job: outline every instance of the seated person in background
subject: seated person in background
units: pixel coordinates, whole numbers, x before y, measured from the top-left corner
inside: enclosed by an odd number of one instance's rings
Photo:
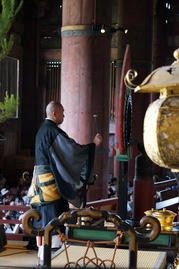
[[[117,182],[117,178],[113,177],[112,177],[108,185],[108,198],[110,198],[116,196],[117,192],[116,186]]]
[[[1,200],[4,205],[8,205],[10,203],[9,196],[9,190],[5,188],[4,188],[2,189],[1,190]]]

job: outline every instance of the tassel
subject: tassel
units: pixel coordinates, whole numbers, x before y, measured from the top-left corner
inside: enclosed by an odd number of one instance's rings
[[[42,236],[40,234],[40,227],[38,230],[37,242],[38,246],[42,246]]]
[[[112,148],[112,156],[115,156],[116,154],[116,150],[113,146]]]
[[[40,253],[39,255],[40,248],[42,245],[42,236],[40,234],[40,229],[41,229],[39,226],[37,238],[38,252],[38,263],[37,268],[40,268],[41,267],[40,260]]]

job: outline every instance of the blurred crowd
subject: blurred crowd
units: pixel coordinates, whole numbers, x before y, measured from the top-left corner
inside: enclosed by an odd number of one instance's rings
[[[30,204],[30,199],[27,195],[30,183],[30,180],[28,172],[25,172],[19,179],[17,183],[17,186],[9,187],[7,183],[7,180],[3,177],[1,177],[0,184],[0,205],[21,206],[29,206]],[[18,211],[3,210],[0,212],[1,216],[0,217],[3,219],[9,219],[13,220],[17,219],[21,219],[24,212]],[[4,224],[5,231],[8,233],[19,233],[21,229],[21,226],[16,224]]]
[[[117,178],[115,177],[113,177],[109,180],[108,185],[108,198],[117,197],[118,195],[118,185]],[[133,197],[133,187],[129,186],[128,185],[127,203],[127,211],[128,217],[131,217],[132,215]]]

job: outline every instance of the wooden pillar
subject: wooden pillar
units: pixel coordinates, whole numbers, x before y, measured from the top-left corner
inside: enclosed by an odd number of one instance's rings
[[[136,84],[141,83],[147,75],[151,72],[152,66],[152,36],[153,14],[153,1],[149,1],[141,0],[135,1],[135,3],[127,0],[128,1],[124,1],[124,9],[127,5],[127,9],[125,12],[124,22],[128,25],[129,32],[126,38],[128,39],[128,44],[130,44],[131,52],[131,64],[132,68],[138,72],[138,76]],[[148,179],[149,175],[145,175],[145,164],[147,166],[146,160],[144,158],[144,165],[141,169],[140,174],[140,180],[136,181],[135,171],[136,167],[135,158],[138,155],[139,151],[136,145],[136,142],[143,142],[143,124],[145,113],[150,102],[150,94],[142,94],[132,93],[132,128],[131,141],[133,141],[133,154],[130,166],[129,172],[130,172],[129,176],[134,179],[133,182],[134,187],[133,204],[134,211],[135,213],[133,217],[136,218],[141,217],[143,212],[146,208],[151,206],[151,202],[153,199],[152,185],[153,183],[151,175],[149,180],[145,179]],[[142,209],[137,205],[143,205]],[[140,6],[140,9],[137,9],[137,6]],[[140,190],[144,190],[141,194]]]
[[[118,46],[118,62],[123,62],[124,52],[128,43],[130,45],[131,57],[131,68],[136,70],[138,73],[138,81],[135,83],[140,83],[151,71],[152,62],[151,61],[152,52],[151,48],[152,42],[152,29],[153,7],[153,1],[147,2],[143,0],[142,1],[118,0],[119,16],[118,23],[120,27],[128,28],[128,32],[126,36],[122,33],[123,32],[119,33]],[[118,165],[116,160],[114,160],[114,168],[115,174],[119,179],[119,197],[122,197],[123,201],[119,205],[119,213],[121,215],[123,203],[126,207],[126,201],[123,196],[123,190],[121,193],[121,190],[128,186],[127,185],[126,181],[133,181],[135,173],[135,157],[137,156],[138,152],[136,145],[138,141],[143,141],[143,121],[146,110],[150,102],[150,95],[132,93],[132,127],[130,140],[132,144],[132,149],[133,153],[129,165],[129,171],[128,178],[124,176],[125,172],[122,165]],[[116,91],[117,89],[116,97],[120,94],[119,82],[120,82],[122,64],[118,66],[116,81]],[[135,195],[140,188],[140,184],[135,184]],[[143,192],[143,197],[136,197],[139,199],[145,199],[145,192]],[[116,120],[116,137],[118,137],[117,132],[118,123]],[[124,186],[120,186],[121,178],[122,178]],[[116,107],[117,115],[118,113],[118,107]],[[143,183],[143,179],[138,183]],[[140,5],[140,9],[136,8]],[[119,171],[116,170],[119,168]],[[136,198],[134,202],[136,202]]]
[[[143,144],[138,144],[138,149],[141,153],[135,157],[135,171],[134,184],[133,205],[132,216],[134,221],[137,223],[145,214],[144,212],[153,208],[154,204],[153,200],[154,190],[154,184],[152,171],[153,167],[153,164],[145,152]]]
[[[107,197],[108,150],[109,108],[109,87],[110,49],[111,37],[110,33],[101,34],[98,27],[99,25],[104,24],[110,25],[111,21],[111,2],[107,0],[65,0],[63,3],[62,30],[62,54],[61,77],[61,101],[65,110],[65,118],[62,127],[67,133],[79,143],[84,144],[91,142],[97,131],[103,135],[103,146],[97,151],[95,163],[94,172],[98,174],[99,178],[95,185],[90,188],[88,192],[88,200],[95,200]],[[93,115],[97,114],[97,126],[95,123]]]
[[[145,0],[140,1],[140,0],[135,1],[125,0],[118,0],[119,8],[119,19],[118,24],[122,27],[128,28],[128,33],[125,35],[122,33],[119,34],[119,42],[118,61],[122,62],[127,43],[130,45],[131,55],[131,68],[136,70],[138,73],[138,79],[136,83],[140,83],[151,71],[152,63],[152,52],[151,48],[152,44],[152,33],[153,11],[153,1],[146,2]],[[136,146],[136,141],[143,141],[143,121],[146,110],[150,102],[150,95],[142,94],[132,93],[132,128],[131,139],[134,143],[132,147],[133,147],[133,154],[132,159],[130,164],[129,175],[129,179],[132,180],[134,176],[135,166],[135,158],[138,153]],[[118,72],[115,73],[120,77],[120,66]],[[135,8],[140,5],[140,9]],[[118,77],[115,81],[119,81]],[[118,89],[116,90],[120,90],[117,84]]]

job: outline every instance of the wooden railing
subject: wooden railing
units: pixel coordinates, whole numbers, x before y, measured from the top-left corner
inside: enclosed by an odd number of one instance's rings
[[[158,199],[155,206],[157,210],[159,210],[163,208],[166,208],[175,212],[176,213],[178,213],[179,201],[179,192],[176,179],[172,179],[168,180],[161,181],[154,183],[154,190],[158,197]]]
[[[104,199],[88,202],[87,201],[86,207],[90,207],[91,206],[98,209],[103,210],[105,210],[117,212],[118,204],[118,197],[113,197],[111,198]]]
[[[3,219],[4,215],[3,211],[8,212],[6,211],[11,211],[22,212],[22,214],[30,209],[30,206],[16,206],[4,205],[0,205],[0,224],[22,224],[22,220],[16,219]],[[24,238],[29,236],[22,228],[22,233],[16,233],[18,234],[12,233],[6,233],[6,236],[7,240],[23,240]]]
[[[165,180],[157,182],[154,183],[154,185],[155,191],[159,191],[163,190],[167,188],[169,188],[173,186],[177,186],[177,182],[176,179],[168,179],[170,180]]]
[[[160,209],[164,208],[164,207],[175,212],[176,213],[178,213],[179,200],[179,198],[178,191],[175,189],[171,189],[172,186],[177,186],[176,179],[171,179],[173,180],[167,180],[155,183],[154,188],[155,192],[160,190],[161,196],[161,200],[155,203],[155,209],[159,210]],[[118,205],[118,197],[113,197],[111,198],[104,199],[88,202],[87,201],[86,207],[93,207],[97,209],[111,211],[117,213]],[[30,209],[30,206],[16,206],[4,205],[0,205],[0,224],[21,224],[23,220],[15,219],[3,219],[3,211],[13,211],[22,212],[22,214]],[[23,240],[24,238],[29,236],[22,228],[22,233],[6,233],[6,236],[8,240]],[[177,221],[179,221],[179,213],[178,217]]]
[[[4,205],[0,205],[0,224],[22,224],[22,220],[20,219],[3,219],[4,215],[6,215],[2,212],[7,211],[5,212],[12,211],[21,212],[22,214],[29,210],[30,208],[30,206],[16,206]],[[86,208],[91,206],[95,208],[99,208],[105,210],[110,210],[116,212],[117,212],[117,210],[118,198],[117,197],[106,199],[105,199],[97,201],[87,202]],[[29,237],[29,236],[22,228],[22,233],[12,233],[6,232],[6,236],[7,240],[24,240],[25,237]]]

